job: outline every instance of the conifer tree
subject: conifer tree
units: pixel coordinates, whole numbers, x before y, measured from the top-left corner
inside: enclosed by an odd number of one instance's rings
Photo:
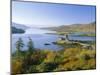
[[[27,46],[28,46],[29,53],[32,53],[34,49],[34,45],[32,40],[29,36],[29,41]]]
[[[22,48],[23,48],[24,44],[22,39],[20,37],[19,39],[16,43],[16,51],[18,56],[19,56]]]

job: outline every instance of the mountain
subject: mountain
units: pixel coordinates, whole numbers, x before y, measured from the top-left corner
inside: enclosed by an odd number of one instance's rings
[[[12,22],[12,26],[18,29],[22,29],[25,30],[29,28],[30,27],[25,26],[25,25]]]
[[[76,24],[68,25],[64,25],[56,27],[52,27],[44,28],[42,29],[54,30],[52,31],[63,32],[95,32],[96,24],[96,22],[91,22],[93,23],[85,24]]]

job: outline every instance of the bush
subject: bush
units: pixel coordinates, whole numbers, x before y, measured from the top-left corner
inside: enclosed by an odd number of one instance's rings
[[[95,50],[83,50],[79,53],[81,54],[78,54],[78,57],[83,60],[90,60],[88,59],[94,58],[95,60],[96,56],[95,53],[96,55]]]
[[[15,59],[13,60],[12,61],[12,74],[14,74],[21,73],[23,61],[20,59]]]

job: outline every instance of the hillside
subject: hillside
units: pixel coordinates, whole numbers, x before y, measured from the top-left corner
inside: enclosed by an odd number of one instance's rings
[[[44,28],[42,29],[47,29],[59,32],[95,32],[96,24],[94,21],[93,23],[85,24],[76,24],[68,25],[64,25],[57,27],[52,27]]]
[[[18,28],[16,29],[21,29],[25,30],[29,28],[30,27],[25,26],[25,25],[12,22],[12,26]]]
[[[15,33],[23,33],[26,32],[22,29],[19,29],[15,27],[12,26],[12,31],[10,32]]]

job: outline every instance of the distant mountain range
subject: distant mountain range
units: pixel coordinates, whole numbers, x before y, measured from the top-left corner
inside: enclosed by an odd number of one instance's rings
[[[68,25],[64,25],[56,27],[50,27],[44,28],[42,29],[54,30],[52,31],[63,32],[95,32],[96,24],[96,22],[91,22],[93,23],[85,24],[76,24]]]
[[[95,32],[96,30],[95,31],[96,27],[96,22],[91,22],[93,23],[85,24],[76,24],[68,25],[64,25],[56,27],[47,27],[41,29],[43,29],[55,31],[60,32]],[[31,28],[26,26],[25,25],[12,22],[12,33],[24,33],[26,29]]]
[[[30,27],[28,27],[24,25],[12,22],[12,33],[25,33],[25,30],[29,28]]]

